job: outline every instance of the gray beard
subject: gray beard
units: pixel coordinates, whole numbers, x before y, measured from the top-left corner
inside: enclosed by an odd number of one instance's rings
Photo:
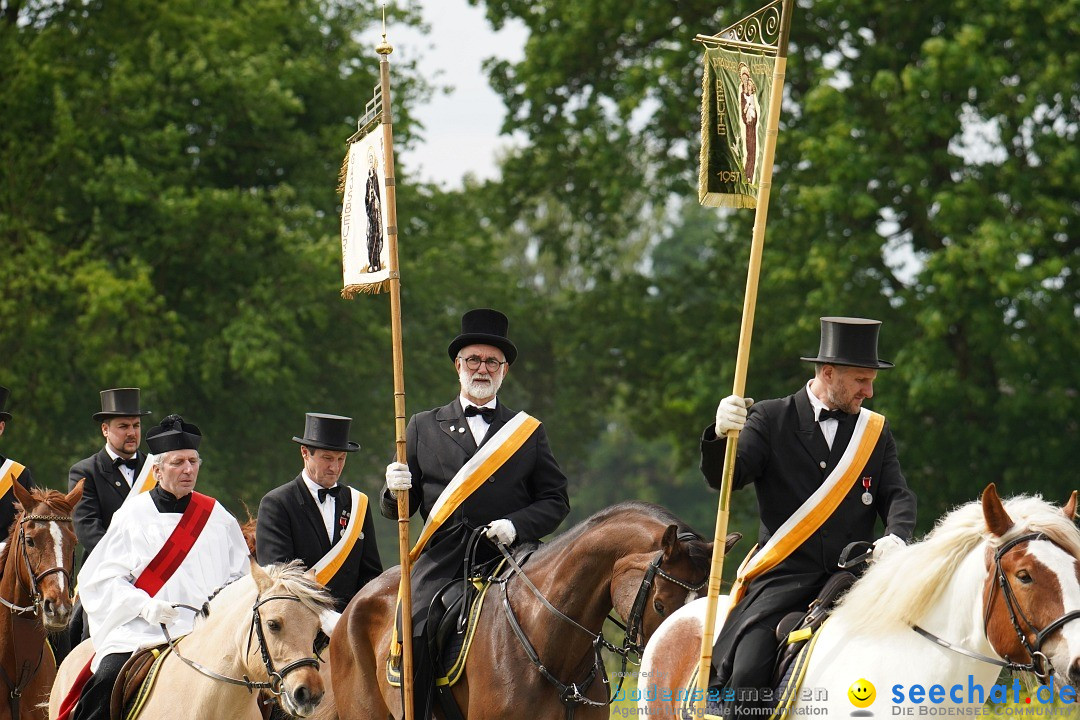
[[[486,374],[489,380],[489,384],[477,383],[472,379],[481,374],[480,371],[471,371],[464,367],[459,373],[459,382],[463,394],[486,402],[496,395],[501,386],[501,378],[494,375]]]

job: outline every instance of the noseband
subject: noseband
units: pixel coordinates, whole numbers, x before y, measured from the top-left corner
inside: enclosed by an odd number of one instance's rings
[[[162,630],[171,649],[181,661],[207,677],[223,682],[246,687],[249,693],[257,689],[264,689],[279,697],[283,692],[282,688],[285,677],[293,671],[303,667],[319,668],[320,660],[317,656],[298,659],[277,670],[267,647],[259,608],[264,604],[273,600],[301,601],[298,597],[290,595],[276,595],[263,598],[257,597],[252,609],[252,619],[248,635],[247,648],[250,649],[253,634],[258,639],[261,658],[267,673],[268,681],[253,681],[246,675],[239,679],[220,674],[182,655],[177,648],[177,641],[170,637],[166,627],[162,625]]]
[[[30,582],[30,587],[27,587],[20,576],[18,576],[19,585],[30,595],[32,604],[28,606],[18,606],[0,596],[0,602],[14,614],[24,615],[28,613],[37,616],[40,612],[43,599],[40,589],[40,585],[43,579],[53,573],[60,573],[67,581],[68,594],[69,600],[74,598],[74,587],[70,571],[61,565],[49,568],[40,573],[35,573],[28,553],[25,532],[25,523],[33,521],[56,522],[72,522],[72,516],[30,514],[23,516],[19,521],[19,534],[16,543],[17,549],[12,547],[12,551],[19,552],[24,562]]]
[[[1080,619],[1080,609],[1068,612],[1038,630],[1019,606],[1015,593],[1001,565],[1003,557],[1021,543],[1043,540],[1056,544],[1043,533],[1030,533],[1013,539],[999,547],[994,554],[994,573],[1006,605],[1014,631],[1030,658],[1030,663],[1018,663],[1007,659],[999,660],[956,646],[917,626],[912,627],[917,633],[943,647],[984,662],[1013,670],[1032,672],[1041,684],[1047,684],[1053,678],[1055,670],[1050,660],[1042,651],[1043,644],[1049,636],[1069,622]],[[992,592],[984,607],[984,635],[988,629],[989,620],[996,594]],[[1034,643],[1029,642],[1021,625],[1021,621],[1035,634]]]

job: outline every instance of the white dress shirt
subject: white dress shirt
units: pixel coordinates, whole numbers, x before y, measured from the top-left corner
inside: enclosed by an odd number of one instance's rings
[[[132,486],[135,478],[135,473],[133,468],[130,468],[125,465],[120,465],[120,472],[127,482],[129,488]],[[115,465],[116,460],[121,457],[121,456],[114,451],[111,446],[107,443],[105,447],[107,453]]]
[[[328,538],[333,544],[334,534],[334,524],[336,520],[336,509],[335,498],[331,495],[327,494],[322,502],[319,501],[318,491],[323,488],[308,477],[306,469],[301,472],[303,480],[312,496],[315,503],[321,514]]]
[[[839,422],[836,418],[830,418],[823,421],[819,421],[819,425],[830,449],[830,451],[835,438]],[[806,390],[815,414],[815,418],[820,416],[821,411],[830,409],[811,391],[810,386],[811,381],[807,383]]]
[[[487,433],[490,423],[484,420],[482,415],[479,414],[465,418],[468,424],[476,445],[479,447]],[[480,409],[497,407],[497,398],[494,397],[486,403],[482,405],[477,405],[463,396],[458,396],[463,410],[469,406],[474,405]]]

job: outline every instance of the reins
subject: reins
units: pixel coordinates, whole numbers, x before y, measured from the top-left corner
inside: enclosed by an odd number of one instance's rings
[[[178,649],[178,641],[170,636],[165,625],[161,625],[161,629],[172,652],[185,664],[205,676],[221,682],[245,687],[250,693],[258,689],[265,689],[275,696],[281,696],[284,678],[293,671],[303,667],[319,667],[320,661],[318,657],[300,658],[277,670],[267,647],[259,607],[272,600],[284,600],[302,602],[298,597],[291,595],[275,595],[264,598],[257,597],[252,609],[252,620],[248,635],[247,646],[249,650],[253,634],[257,637],[261,658],[268,677],[268,681],[254,681],[246,674],[241,678],[233,678],[210,669],[197,662],[183,656]],[[203,605],[207,612],[187,606],[183,606],[202,614],[208,614],[208,605]]]
[[[627,674],[626,669],[628,663],[640,664],[640,657],[643,650],[643,628],[645,604],[654,584],[657,575],[689,591],[697,591],[704,587],[708,578],[695,586],[672,576],[660,568],[665,553],[661,550],[645,571],[625,626],[609,614],[607,618],[624,631],[622,646],[616,646],[604,638],[602,632],[594,633],[552,605],[523,571],[513,556],[502,543],[496,543],[497,548],[512,570],[512,574],[492,581],[502,585],[504,609],[509,625],[535,668],[556,690],[562,703],[566,706],[566,717],[571,720],[578,705],[598,708],[609,706],[618,695]],[[545,666],[534,646],[529,640],[514,611],[509,598],[509,579],[518,576],[548,612],[590,637],[593,656],[593,663],[586,677],[580,682],[563,683]],[[620,656],[622,660],[618,687],[612,692],[602,657],[605,649]],[[603,701],[592,700],[585,694],[599,675],[606,690],[607,699]],[[679,534],[679,540],[697,537],[691,533]],[[637,654],[637,661],[629,659],[631,654]]]
[[[1050,660],[1042,651],[1042,645],[1049,636],[1069,622],[1080,618],[1080,609],[1066,613],[1039,630],[1023,612],[1019,605],[1014,591],[1001,565],[1003,556],[1021,543],[1042,540],[1056,544],[1044,534],[1035,532],[1019,536],[1002,545],[994,554],[994,574],[1008,611],[1011,623],[1018,638],[1031,659],[1029,663],[1018,663],[1008,659],[1000,660],[955,645],[918,626],[913,626],[913,630],[921,636],[945,648],[982,662],[1013,670],[1032,672],[1041,684],[1046,684],[1053,678],[1055,670]],[[983,615],[984,633],[988,630],[989,620],[996,594],[991,593],[985,605]],[[1034,644],[1028,641],[1027,635],[1021,627],[1020,620],[1035,634]]]

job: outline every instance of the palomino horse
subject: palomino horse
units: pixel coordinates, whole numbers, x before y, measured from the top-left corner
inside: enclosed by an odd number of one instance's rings
[[[259,720],[258,689],[268,689],[279,696],[280,705],[293,716],[307,717],[315,710],[325,693],[316,658],[311,655],[322,614],[334,605],[331,597],[297,561],[289,564],[260,567],[252,561],[251,574],[222,589],[209,603],[209,613],[163,660],[153,688],[138,717],[184,720],[219,718]],[[92,654],[92,643],[88,639],[74,649],[61,665],[49,702],[49,718],[55,718],[71,684]]]
[[[47,645],[46,634],[65,630],[72,616],[72,574],[76,539],[71,525],[73,508],[82,496],[82,480],[67,495],[51,490],[27,490],[17,481],[11,485],[20,508],[0,557],[3,573],[0,586],[0,641],[0,676],[7,702],[0,702],[0,719],[46,719],[45,710],[39,706],[46,698],[56,672],[55,662]]]
[[[629,501],[601,511],[536,551],[524,567],[524,575],[511,574],[505,584],[491,587],[481,614],[462,679],[452,688],[457,704],[470,720],[513,717],[526,713],[531,719],[560,718],[576,710],[575,718],[607,718],[608,689],[599,654],[601,644],[597,638],[610,611],[614,608],[630,627],[625,645],[643,642],[665,616],[693,598],[707,578],[711,547],[668,511],[655,505]],[[395,566],[370,583],[350,602],[331,637],[330,653],[333,670],[333,687],[341,720],[401,718],[400,692],[387,684],[386,663],[394,620],[399,571]],[[588,685],[584,680],[595,674],[595,681]]]
[[[966,706],[966,713],[993,697],[993,685],[1003,667],[1031,671],[1044,683],[1080,682],[1080,533],[1075,524],[1076,492],[1061,510],[1035,497],[1019,496],[1002,503],[993,484],[988,485],[980,502],[971,502],[945,515],[923,541],[892,553],[870,567],[849,592],[820,631],[802,683],[803,694],[785,716],[809,712],[830,717],[850,716],[854,705],[847,693],[856,681],[870,683],[877,691],[858,714],[879,716],[917,714],[931,703],[935,713]],[[653,716],[677,712],[694,680],[703,625],[704,599],[686,607],[663,624],[648,645],[640,671],[651,679],[639,705]],[[724,617],[717,615],[718,633]],[[720,599],[726,613],[726,597]]]

